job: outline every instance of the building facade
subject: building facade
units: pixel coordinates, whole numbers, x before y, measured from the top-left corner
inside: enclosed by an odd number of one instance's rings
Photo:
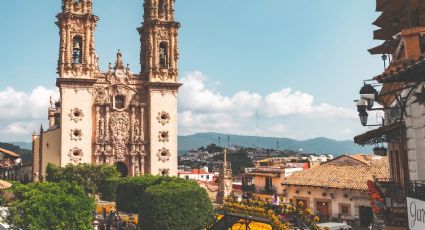
[[[384,178],[389,178],[388,162],[387,157],[360,154],[358,155],[344,155],[336,158],[319,166],[294,173],[284,179],[282,183],[285,202],[296,203],[302,202],[305,208],[309,208],[324,221],[330,221],[338,219],[343,219],[349,221],[354,221],[358,216],[361,225],[367,226],[372,222],[373,216],[368,191],[367,182],[375,177]]]
[[[410,197],[418,200],[418,209],[425,208],[425,157],[424,153],[425,147],[425,80],[424,76],[425,72],[425,13],[423,1],[410,1],[394,0],[390,1],[376,0],[376,9],[380,14],[373,24],[380,28],[374,32],[374,39],[383,41],[380,45],[369,50],[371,54],[380,55],[384,63],[385,70],[377,76],[372,77],[372,84],[367,84],[361,90],[361,96],[357,106],[360,114],[366,117],[362,123],[366,125],[367,117],[367,112],[374,109],[370,99],[377,101],[381,106],[384,113],[383,120],[380,127],[357,136],[355,142],[362,145],[384,145],[388,147],[375,148],[376,153],[382,155],[388,155],[390,171],[390,180],[376,179],[374,185],[382,197],[383,202],[378,201],[380,208],[376,208],[375,216],[388,229],[424,229],[425,225],[408,226],[413,221],[407,220],[412,217],[407,201]],[[376,89],[375,96],[369,97],[374,90],[373,85],[379,85],[379,93]],[[419,203],[423,204],[419,207]]]
[[[174,21],[174,0],[144,0],[144,19],[142,25],[138,30],[140,35],[140,73],[133,73],[128,64],[124,64],[123,55],[118,49],[116,59],[105,72],[100,69],[99,60],[95,50],[95,31],[98,17],[93,14],[93,0],[62,0],[62,12],[57,15],[60,38],[57,86],[60,92],[60,99],[55,103],[51,102],[48,112],[49,127],[46,131],[41,128],[40,133],[33,136],[33,164],[35,179],[43,180],[48,162],[61,166],[81,163],[117,165],[122,174],[132,176],[144,174],[177,175],[177,99],[179,86],[177,62],[178,58],[177,35],[180,24]]]

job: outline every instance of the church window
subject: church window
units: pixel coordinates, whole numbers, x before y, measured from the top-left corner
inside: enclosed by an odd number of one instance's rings
[[[124,109],[125,105],[125,97],[121,95],[117,95],[119,96],[115,96],[115,109]]]
[[[76,36],[75,38],[74,36],[73,42],[72,59],[72,63],[75,64],[82,64],[82,38],[78,36]]]
[[[163,18],[165,16],[167,9],[167,5],[166,0],[159,0],[158,5],[158,13],[159,17]]]
[[[168,68],[168,50],[167,43],[165,42],[161,42],[159,46],[159,62],[160,68]]]

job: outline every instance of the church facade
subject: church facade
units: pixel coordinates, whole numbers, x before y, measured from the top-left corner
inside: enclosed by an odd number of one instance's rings
[[[62,12],[57,15],[60,38],[57,86],[60,92],[60,100],[54,103],[51,100],[48,112],[49,129],[40,128],[40,134],[33,134],[33,175],[36,180],[43,180],[48,162],[60,166],[83,163],[116,165],[123,175],[133,176],[146,174],[163,175],[177,175],[177,100],[179,86],[178,79],[178,55],[177,37],[180,24],[174,21],[174,0],[144,0],[144,20],[141,27],[137,29],[140,35],[140,59],[141,73],[132,73],[128,65],[124,64],[122,52],[118,51],[116,59],[105,72],[99,68],[99,58],[96,54],[94,33],[99,18],[93,14],[92,0],[62,0]]]

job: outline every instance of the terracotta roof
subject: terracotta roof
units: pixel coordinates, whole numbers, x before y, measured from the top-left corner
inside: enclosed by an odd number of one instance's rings
[[[274,177],[279,177],[280,175],[279,173],[263,172],[251,172],[247,173],[244,173],[244,175],[250,176],[254,176],[269,177],[276,178]]]
[[[367,183],[368,180],[373,180],[373,177],[382,178],[388,178],[389,174],[388,161],[387,157],[381,157],[370,155],[359,154],[359,155],[346,156],[348,161],[350,158],[359,161],[359,164],[348,163],[345,165],[338,161],[338,165],[330,162],[317,167],[305,170],[299,172],[295,172],[284,180],[282,184],[286,185],[305,186],[334,188],[343,189],[364,190],[368,190]]]
[[[1,148],[0,149],[0,153],[2,153],[13,156],[14,157],[19,157],[20,155],[14,152]]]

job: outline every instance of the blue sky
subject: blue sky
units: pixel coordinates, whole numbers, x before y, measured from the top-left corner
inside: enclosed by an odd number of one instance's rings
[[[182,88],[180,103],[180,134],[188,134],[205,131],[228,132],[239,134],[289,137],[304,139],[321,136],[339,139],[349,139],[363,131],[356,116],[353,100],[357,97],[363,80],[375,76],[384,68],[380,56],[370,56],[366,50],[379,43],[371,38],[374,28],[371,24],[377,16],[374,1],[324,0],[317,1],[305,0],[176,0],[176,18],[182,25],[179,38],[180,58],[180,80],[187,85]],[[12,110],[0,116],[0,140],[30,140],[30,134],[41,122],[45,122],[48,95],[54,94],[59,39],[55,16],[60,10],[60,0],[15,0],[2,3],[3,12],[0,16],[0,25],[4,32],[0,38],[0,48],[2,55],[0,63],[0,110]],[[117,49],[122,49],[125,62],[129,63],[134,73],[139,71],[139,36],[136,29],[142,22],[142,0],[94,0],[94,11],[100,18],[95,36],[96,47],[103,69],[114,60]],[[259,114],[260,128],[256,128],[256,110]],[[205,108],[215,103],[215,108]]]

